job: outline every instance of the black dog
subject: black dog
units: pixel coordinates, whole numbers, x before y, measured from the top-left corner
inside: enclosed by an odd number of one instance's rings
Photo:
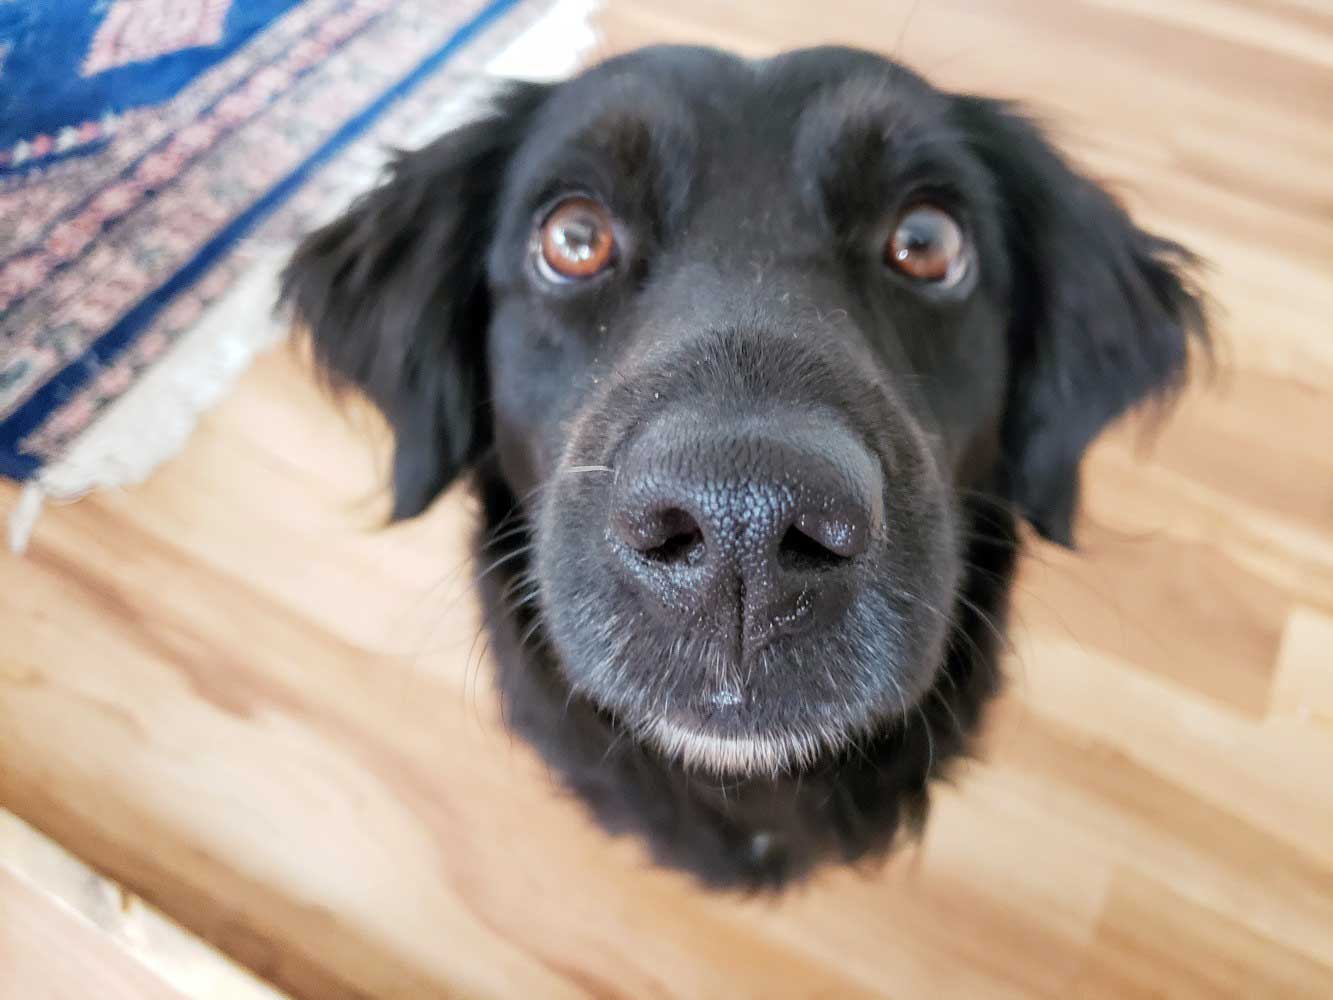
[[[1071,170],[1030,122],[999,102],[939,92],[906,69],[863,51],[816,48],[754,63],[703,48],[654,48],[613,60],[559,86],[512,85],[492,114],[398,160],[387,182],[302,246],[287,271],[284,292],[312,333],[316,358],[335,383],[365,392],[395,431],[394,517],[415,516],[465,471],[483,504],[484,594],[507,718],[552,764],[607,828],[642,833],[658,858],[721,885],[777,886],[825,860],[852,860],[889,847],[897,830],[921,827],[931,779],[967,748],[999,680],[1000,637],[1023,516],[1046,538],[1069,544],[1083,451],[1106,424],[1147,396],[1161,398],[1183,382],[1191,338],[1206,336],[1186,250],[1137,229],[1107,193]]]

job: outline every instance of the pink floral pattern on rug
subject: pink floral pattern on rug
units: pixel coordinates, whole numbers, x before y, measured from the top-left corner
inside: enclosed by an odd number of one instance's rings
[[[284,52],[276,63],[263,67],[204,115],[170,138],[164,145],[145,156],[129,176],[102,191],[82,211],[51,228],[42,243],[0,267],[0,313],[37,288],[57,266],[75,261],[105,228],[130,213],[159,188],[174,180],[187,166],[214,146],[219,138],[248,122],[278,94],[289,88],[295,77],[328,56],[331,50],[362,29],[369,19],[388,5],[389,0],[367,0],[348,11],[327,18],[312,38]],[[283,141],[279,134],[272,137],[274,145]],[[238,163],[235,168],[244,171],[248,164]]]
[[[185,49],[215,44],[222,38],[224,24],[233,0],[115,0],[94,37],[83,67],[84,76],[91,76],[126,64],[145,61]]]
[[[88,198],[41,203],[22,187],[0,192],[0,203],[26,204],[28,223],[7,242],[15,253],[0,269],[0,315],[7,315],[11,352],[8,365],[0,362],[0,419],[158,287],[161,278],[192,258],[231,219],[298,166],[347,120],[486,4],[481,0],[433,0],[428,4],[396,0],[315,0],[298,8],[251,52],[250,72],[239,75],[223,66],[173,107],[176,120],[148,117],[99,160],[62,165],[72,177],[96,183]],[[347,184],[346,170],[372,150],[401,144],[408,131],[456,91],[458,73],[477,73],[487,58],[539,15],[536,6],[487,30],[485,44],[471,44],[446,72],[435,75],[379,119],[372,130],[304,185],[285,206],[169,304],[116,359],[92,372],[90,378],[20,442],[21,451],[48,463],[63,454],[99,415],[169,350],[256,259],[249,246],[291,241]]]

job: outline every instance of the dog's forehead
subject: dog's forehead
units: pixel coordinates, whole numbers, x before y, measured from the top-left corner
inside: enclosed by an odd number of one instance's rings
[[[914,72],[870,52],[834,47],[799,50],[768,59],[748,60],[713,49],[666,46],[640,50],[603,63],[557,88],[544,112],[536,145],[552,156],[562,147],[575,146],[599,151],[628,165],[651,152],[650,148],[674,150],[678,155],[709,154],[725,166],[729,157],[743,157],[748,171],[764,161],[756,157],[769,153],[775,166],[784,164],[803,147],[831,146],[846,129],[867,129],[887,135],[894,124],[926,125],[947,113],[947,99]]]

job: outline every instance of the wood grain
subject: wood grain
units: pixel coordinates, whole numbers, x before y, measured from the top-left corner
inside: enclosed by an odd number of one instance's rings
[[[27,1000],[52,1000],[93,996],[113,998],[193,998],[197,1000],[281,1000],[275,990],[114,882],[107,879],[7,811],[0,808],[0,997]]]
[[[371,420],[336,415],[289,351],[264,357],[174,463],[141,488],[91,497],[44,515],[26,559],[0,558],[0,802],[296,996],[952,997],[1333,996],[1333,261],[1333,10],[1309,0],[1079,2],[980,0],[714,3],[709,0],[612,0],[600,17],[604,54],[655,41],[699,41],[755,53],[836,40],[894,52],[944,85],[1030,101],[1088,170],[1113,184],[1141,219],[1203,253],[1225,348],[1215,382],[1193,391],[1148,452],[1139,425],[1121,427],[1095,448],[1087,467],[1082,552],[1035,547],[1021,571],[1009,690],[994,716],[985,757],[942,794],[927,837],[879,871],[832,871],[779,901],[702,894],[682,876],[650,868],[637,845],[601,835],[498,720],[465,562],[470,503],[456,494],[414,523],[375,531],[381,441]]]
[[[98,996],[110,1000],[182,1000],[184,996],[99,933],[97,929],[0,866],[0,996],[40,1000],[84,1000],[95,984]]]

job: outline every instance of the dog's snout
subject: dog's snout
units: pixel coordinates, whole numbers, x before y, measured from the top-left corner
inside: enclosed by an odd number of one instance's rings
[[[611,544],[644,599],[676,618],[681,628],[710,627],[735,631],[747,647],[783,630],[812,625],[832,617],[854,592],[857,559],[866,552],[882,518],[882,476],[867,449],[837,424],[805,423],[783,430],[783,421],[769,420],[762,427],[677,425],[669,421],[648,428],[627,448],[613,487],[609,518]]]

